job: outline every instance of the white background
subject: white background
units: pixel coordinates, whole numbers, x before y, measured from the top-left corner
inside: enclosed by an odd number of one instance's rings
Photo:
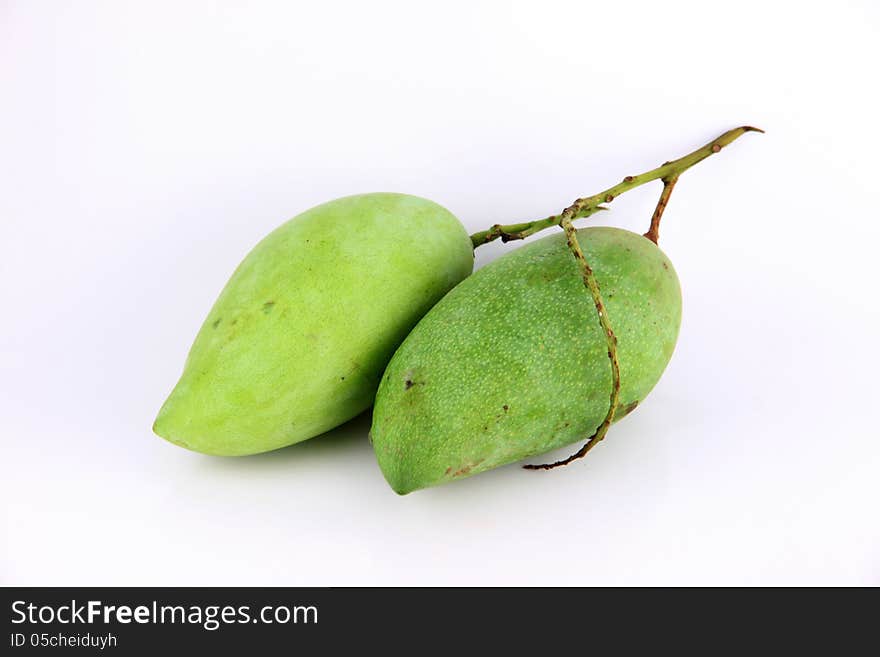
[[[878,377],[878,86],[880,11],[876,2],[449,2],[169,3],[6,2],[0,3],[0,414],[3,584],[194,584],[313,585],[382,584],[880,584]],[[743,122],[761,126],[768,134],[747,136],[681,178],[664,220],[661,244],[676,265],[684,291],[684,318],[676,355],[653,395],[584,461],[550,474],[510,467],[400,498],[385,485],[367,441],[365,416],[329,435],[271,454],[227,460],[189,453],[152,435],[150,426],[210,305],[240,259],[267,232],[298,212],[334,197],[377,190],[421,194],[450,208],[471,230],[555,213],[575,198],[680,155]],[[660,186],[629,193],[594,221],[645,231]],[[478,265],[515,245],[481,248]]]

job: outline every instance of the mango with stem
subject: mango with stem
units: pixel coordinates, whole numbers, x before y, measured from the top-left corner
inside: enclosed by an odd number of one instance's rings
[[[393,357],[377,394],[371,435],[380,468],[393,489],[401,494],[465,477],[588,437],[583,447],[569,458],[550,464],[524,466],[533,469],[552,469],[584,456],[604,438],[612,422],[631,412],[658,381],[674,349],[681,315],[681,292],[672,265],[657,247],[660,220],[675,184],[682,173],[756,127],[744,126],[726,132],[694,152],[642,174],[626,176],[622,182],[592,196],[579,198],[559,214],[535,221],[509,225],[498,224],[471,236],[475,248],[499,238],[505,241],[522,239],[555,225],[563,228],[564,234],[546,238],[499,259],[462,283],[424,317]],[[620,194],[654,180],[662,180],[663,190],[648,231],[643,235],[606,227],[577,231],[572,222],[603,209]]]

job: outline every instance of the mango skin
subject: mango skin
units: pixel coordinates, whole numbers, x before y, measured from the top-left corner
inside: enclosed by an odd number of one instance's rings
[[[356,416],[371,405],[383,371],[392,354],[418,320],[453,287],[473,271],[473,249],[465,227],[448,211],[430,200],[402,194],[376,193],[339,198],[304,212],[272,232],[247,255],[224,288],[200,330],[189,353],[182,376],[161,409],[153,427],[155,433],[185,448],[214,455],[245,455],[276,449],[316,436]]]
[[[606,344],[592,299],[584,287],[578,266],[561,233],[525,245],[481,269],[456,287],[423,318],[394,355],[385,372],[375,402],[371,435],[379,466],[393,490],[400,494],[466,477],[589,438],[607,413],[612,380]],[[599,283],[611,325],[617,334],[622,389],[616,420],[631,412],[657,383],[674,350],[681,319],[681,294],[678,279],[670,261],[652,241],[626,230],[598,227],[578,230],[579,241]]]

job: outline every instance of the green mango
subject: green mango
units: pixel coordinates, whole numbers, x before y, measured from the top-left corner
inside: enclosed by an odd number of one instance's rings
[[[380,468],[391,487],[399,494],[452,481],[591,437],[607,414],[612,381],[606,343],[591,296],[584,287],[579,267],[561,232],[526,245],[489,264],[458,285],[421,320],[394,355],[385,372],[375,400],[371,438]],[[578,230],[578,237],[602,291],[608,318],[617,336],[621,378],[620,400],[615,420],[624,417],[642,401],[658,381],[672,354],[680,326],[681,296],[677,275],[668,259],[654,243],[640,235],[620,229],[599,227]]]
[[[377,193],[340,198],[306,211],[273,231],[246,256],[222,291],[194,341],[181,378],[159,412],[153,428],[158,435],[188,449],[215,455],[245,455],[276,449],[314,437],[356,416],[371,405],[383,371],[394,351],[423,314],[473,270],[473,248],[466,229],[448,210],[428,200],[403,194]]]

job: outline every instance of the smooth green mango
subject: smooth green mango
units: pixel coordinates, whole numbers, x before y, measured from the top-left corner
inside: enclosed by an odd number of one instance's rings
[[[371,436],[380,467],[391,487],[400,494],[470,476],[498,466],[581,441],[593,435],[607,413],[612,381],[606,343],[592,299],[583,285],[579,268],[561,233],[525,245],[481,269],[450,292],[418,324],[396,352],[384,374],[375,403]],[[578,237],[601,288],[610,322],[617,336],[621,376],[620,400],[616,420],[631,412],[656,384],[673,353],[680,325],[681,297],[678,279],[669,260],[653,242],[637,234],[614,228],[579,229]]]
[[[450,212],[429,200],[401,194],[377,193],[340,198],[307,211],[274,230],[247,255],[224,288],[200,330],[188,356],[182,377],[161,409],[153,427],[157,434],[188,449],[216,455],[244,455],[272,450],[316,436],[356,416],[371,405],[385,365],[412,327],[447,292],[473,271],[473,249],[467,231]]]

